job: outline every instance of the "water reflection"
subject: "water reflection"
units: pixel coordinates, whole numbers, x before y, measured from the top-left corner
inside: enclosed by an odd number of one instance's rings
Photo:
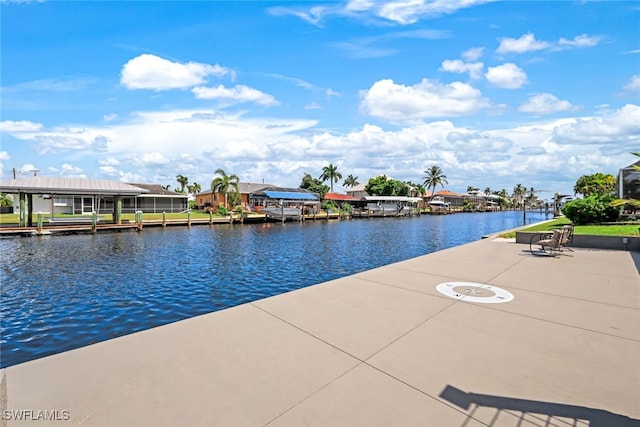
[[[0,239],[0,268],[1,366],[7,366],[205,313],[229,307],[480,239],[482,235],[522,225],[521,212],[429,216],[401,219],[372,219],[275,224],[201,226],[189,228],[146,229],[141,233],[130,232],[106,234]],[[527,222],[536,222],[546,218],[543,214],[529,213]]]

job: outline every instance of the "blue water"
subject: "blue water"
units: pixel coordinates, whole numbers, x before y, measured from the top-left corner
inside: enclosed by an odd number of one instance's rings
[[[0,366],[5,367],[157,326],[315,284],[480,239],[483,235],[523,225],[522,212],[505,212],[340,221],[329,221],[203,226],[168,228],[145,228],[142,233],[134,232],[0,239],[0,359]],[[547,219],[543,213],[527,213],[527,224]]]

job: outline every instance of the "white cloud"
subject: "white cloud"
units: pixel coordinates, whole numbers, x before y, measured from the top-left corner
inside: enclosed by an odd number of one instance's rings
[[[265,182],[285,186],[298,186],[304,171],[318,176],[327,163],[338,164],[343,174],[355,174],[363,182],[380,173],[402,180],[419,181],[428,165],[438,164],[448,176],[450,189],[463,190],[469,185],[511,190],[516,183],[557,191],[570,191],[575,180],[586,171],[612,171],[633,161],[628,153],[640,147],[640,106],[629,105],[594,117],[577,117],[533,122],[526,126],[485,130],[461,127],[448,120],[426,123],[418,120],[395,129],[386,129],[378,125],[366,124],[350,132],[340,134],[316,129],[317,121],[251,117],[209,110],[143,111],[113,124],[103,124],[94,128],[63,126],[31,133],[27,142],[40,140],[39,136],[54,133],[59,137],[79,137],[89,142],[100,135],[110,138],[105,153],[97,157],[87,150],[73,153],[73,161],[60,161],[71,174],[84,154],[95,161],[94,169],[105,177],[131,182],[155,182],[175,186],[175,174],[180,173],[207,188],[216,168],[221,167],[228,173],[238,174],[243,182]],[[486,102],[467,84],[467,91],[456,92],[449,85],[428,81],[412,86],[401,86],[387,80],[387,97],[394,102],[408,105],[407,110],[391,114],[397,120],[424,116],[423,108],[429,111],[455,94],[473,104]]]
[[[461,60],[456,59],[456,60],[443,60],[440,70],[444,71],[456,73],[469,73],[470,78],[474,79],[478,79],[482,76],[482,72],[484,65],[482,62],[464,62]]]
[[[640,143],[640,106],[629,104],[615,111],[602,116],[577,119],[570,123],[555,128],[553,132],[553,141],[562,144],[616,144],[619,148],[624,147],[628,152],[636,150]]]
[[[527,75],[523,70],[513,63],[507,63],[494,67],[489,67],[485,76],[488,81],[497,87],[509,89],[516,89],[521,87],[528,82]]]
[[[103,116],[103,120],[106,122],[110,122],[118,118],[118,115],[114,113],[110,113],[112,114],[107,114]]]
[[[499,46],[496,51],[499,54],[504,54],[515,53],[519,54],[543,50],[561,50],[573,48],[593,47],[599,44],[601,37],[597,36],[591,36],[584,34],[577,36],[572,39],[561,38],[555,42],[544,41],[536,39],[534,33],[526,33],[517,39],[506,37],[501,39]]]
[[[505,38],[501,39],[500,44],[496,51],[498,54],[513,53],[522,53],[546,49],[551,47],[550,43],[543,41],[539,41],[535,39],[535,35],[532,33],[527,33],[517,39],[509,38]]]
[[[636,74],[631,77],[628,83],[624,86],[624,90],[629,91],[634,91],[632,92],[640,91],[640,74]]]
[[[488,2],[488,0],[436,0],[432,1],[422,0],[398,0],[394,1],[379,2],[376,14],[381,17],[400,24],[411,24],[416,22],[422,18],[429,18],[453,13],[458,10],[473,6],[480,5]]]
[[[120,161],[114,157],[107,157],[109,158],[99,159],[98,162],[99,164],[105,166],[116,166],[120,165]]]
[[[16,121],[7,120],[0,122],[0,132],[5,132],[9,133],[18,132],[22,132],[37,131],[42,129],[43,125],[39,123],[35,123],[30,121]]]
[[[568,101],[559,99],[552,94],[548,93],[534,94],[529,98],[527,102],[523,104],[519,107],[519,111],[541,115],[572,110],[576,108]]]
[[[468,62],[472,62],[476,61],[483,56],[484,52],[484,47],[473,47],[475,48],[471,48],[466,51],[462,53],[462,57],[464,60]]]
[[[0,151],[0,161],[5,161],[10,160],[11,157],[7,151]]]
[[[66,163],[64,163],[61,168],[62,168],[61,175],[70,176],[80,177],[84,177],[86,176],[83,172],[82,168]]]
[[[168,164],[171,161],[165,157],[162,153],[156,152],[143,153],[137,160],[143,166],[159,166]]]
[[[326,93],[327,97],[331,98],[332,97],[340,97],[341,95],[340,93],[335,91],[330,88],[328,89],[327,89],[325,93]]]
[[[487,3],[495,0],[392,0],[382,1],[360,0],[350,0],[345,5],[325,6],[315,6],[308,8],[274,7],[269,9],[270,14],[277,16],[291,15],[296,16],[314,25],[320,26],[324,18],[335,16],[347,16],[357,19],[366,19],[377,18],[403,25],[413,24],[421,19],[426,19],[454,13],[458,10]]]
[[[123,67],[121,73],[121,84],[130,89],[149,89],[157,91],[176,89],[185,89],[205,83],[208,76],[215,76],[220,77],[229,74],[229,70],[217,64],[213,65],[191,62],[185,63],[173,62],[151,54],[142,54],[128,61]]]
[[[273,96],[252,88],[242,85],[238,85],[229,89],[223,85],[220,85],[216,87],[206,87],[200,86],[192,88],[192,91],[197,99],[207,99],[205,100],[218,99],[225,100],[234,103],[252,102],[257,104],[269,106],[270,105],[277,105],[278,103]]]
[[[460,82],[446,84],[426,79],[413,86],[399,85],[387,79],[374,83],[370,89],[361,93],[362,100],[360,105],[361,111],[376,117],[391,121],[406,121],[419,120],[427,118],[446,117],[470,114],[489,107],[488,101],[481,96],[481,92],[468,84]]]
[[[562,38],[559,39],[557,43],[556,49],[571,48],[575,47],[579,48],[584,47],[590,47],[597,46],[602,38],[598,36],[590,36],[586,34],[581,35],[577,36],[570,40]]]

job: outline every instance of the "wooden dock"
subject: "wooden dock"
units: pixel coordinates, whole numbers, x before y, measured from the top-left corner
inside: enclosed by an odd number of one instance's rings
[[[206,225],[213,225],[247,223],[259,223],[268,221],[266,215],[254,215],[241,217],[237,215],[226,217],[171,219],[143,220],[142,222],[126,221],[120,224],[107,223],[103,222],[95,224],[85,221],[79,221],[75,224],[71,220],[62,222],[44,223],[42,227],[34,226],[21,227],[17,226],[0,226],[0,237],[19,236],[36,236],[58,234],[72,234],[129,231],[141,231],[147,227],[164,227]],[[336,213],[332,214],[323,213],[314,215],[303,215],[300,220],[307,221],[342,219],[350,219],[350,217]]]

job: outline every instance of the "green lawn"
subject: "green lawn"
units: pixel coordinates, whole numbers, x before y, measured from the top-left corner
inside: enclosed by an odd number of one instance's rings
[[[19,224],[19,214],[0,214],[0,224]],[[188,216],[187,213],[166,213],[166,220],[172,220],[181,219],[186,220]],[[163,213],[145,213],[143,216],[143,220],[163,220]],[[191,219],[205,218],[209,219],[209,213],[202,211],[191,211]],[[74,217],[87,218],[87,215],[56,214],[54,218],[72,218]],[[122,219],[124,220],[135,221],[135,214],[122,214]],[[112,221],[112,215],[108,214],[100,214],[101,221]],[[46,222],[50,218],[49,214],[43,214],[43,220]],[[37,214],[32,215],[34,225],[37,221]],[[221,215],[213,214],[213,218],[221,218]]]
[[[635,224],[615,225],[582,225],[574,227],[574,234],[581,235],[621,236],[639,236],[640,222]],[[551,221],[525,228],[519,231],[547,231],[572,223],[567,218],[561,217]],[[501,234],[500,237],[509,238],[515,238],[515,231],[510,232]]]

